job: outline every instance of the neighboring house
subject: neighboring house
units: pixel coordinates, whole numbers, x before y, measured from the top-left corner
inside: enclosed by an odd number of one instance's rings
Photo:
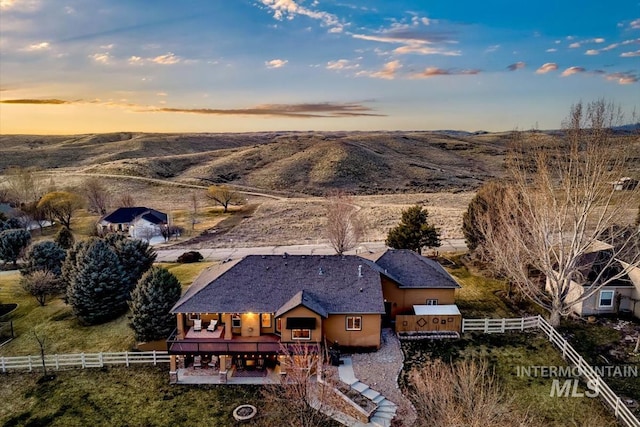
[[[127,233],[133,238],[149,240],[153,237],[162,235],[162,227],[166,227],[168,218],[166,214],[156,210],[145,207],[121,207],[101,219],[98,223],[98,229],[102,232],[122,232]]]
[[[629,177],[624,177],[613,183],[614,187],[614,190],[619,191],[632,191],[636,189],[639,185],[639,181],[633,178]]]
[[[407,250],[389,250],[369,257],[352,256],[288,255],[250,256],[211,267],[201,274],[171,310],[177,319],[177,328],[167,342],[171,360],[171,371],[175,375],[177,369],[191,366],[201,358],[218,361],[217,367],[222,376],[231,375],[229,367],[262,359],[274,360],[283,348],[292,348],[300,345],[317,352],[323,343],[338,344],[343,347],[378,349],[381,344],[381,330],[383,321],[394,320],[397,313],[413,313],[413,305],[438,304],[453,304],[454,292],[460,286],[438,263]]]
[[[613,247],[603,242],[593,245],[592,250],[585,254],[579,262],[579,274],[584,279],[579,283],[572,280],[567,300],[574,300],[585,293],[595,280],[601,282],[606,281],[617,275],[621,276],[610,281],[582,302],[574,305],[572,309],[579,316],[628,313],[640,318],[640,269],[617,259],[610,263]]]

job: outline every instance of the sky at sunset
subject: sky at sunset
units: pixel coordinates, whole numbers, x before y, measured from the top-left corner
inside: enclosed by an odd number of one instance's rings
[[[0,0],[0,133],[64,134],[121,131],[168,132],[233,132],[285,130],[430,130],[447,129],[496,131],[533,128],[559,128],[572,103],[603,98],[620,104],[627,112],[640,106],[640,2],[636,0],[542,0],[525,2],[501,0],[474,1],[342,0],[153,0]]]

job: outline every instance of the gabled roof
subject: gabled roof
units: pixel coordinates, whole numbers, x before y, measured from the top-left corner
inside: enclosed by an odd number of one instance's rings
[[[287,311],[301,304],[321,315],[344,313],[384,313],[380,268],[371,262],[358,256],[283,255],[271,255],[267,256],[251,255],[239,260],[221,265],[207,270],[196,279],[191,287],[172,309],[172,313],[263,312],[278,312]]]
[[[303,290],[294,295],[294,296],[275,312],[276,317],[280,316],[297,307],[302,306],[307,308],[323,317],[328,317],[328,313],[320,301],[313,296],[310,292]]]
[[[161,212],[156,210],[144,207],[121,207],[111,213],[103,218],[103,221],[116,224],[132,223],[136,218],[140,217],[154,224],[158,224],[167,223],[167,214]]]
[[[413,251],[405,249],[389,249],[385,251],[367,255],[365,257],[374,261],[383,271],[383,273],[398,283],[400,288],[444,288],[455,289],[461,287],[440,264]]]

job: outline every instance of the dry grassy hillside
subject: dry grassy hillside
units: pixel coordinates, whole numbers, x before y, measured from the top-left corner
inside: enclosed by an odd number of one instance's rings
[[[276,133],[220,134],[153,134],[123,133],[64,136],[0,136],[0,171],[12,165],[29,165],[43,169],[66,168],[84,172],[148,177],[200,183],[228,183],[271,190],[320,195],[335,188],[358,194],[435,191],[456,191],[474,189],[487,179],[500,175],[507,134],[477,135],[462,133],[414,132],[337,132],[327,133],[305,132],[281,132]]]

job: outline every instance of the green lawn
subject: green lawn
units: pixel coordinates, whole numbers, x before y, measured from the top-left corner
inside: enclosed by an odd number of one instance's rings
[[[41,381],[41,373],[4,375],[0,383],[0,399],[4,402],[0,407],[0,426],[98,426],[102,425],[123,426],[189,426],[197,425],[214,426],[237,426],[231,412],[237,405],[248,403],[257,406],[259,410],[256,422],[242,425],[262,426],[277,425],[270,417],[274,412],[264,407],[259,388],[247,386],[172,386],[168,384],[168,372],[166,367],[137,366],[130,368],[120,367],[114,368],[58,371],[52,381]]]

